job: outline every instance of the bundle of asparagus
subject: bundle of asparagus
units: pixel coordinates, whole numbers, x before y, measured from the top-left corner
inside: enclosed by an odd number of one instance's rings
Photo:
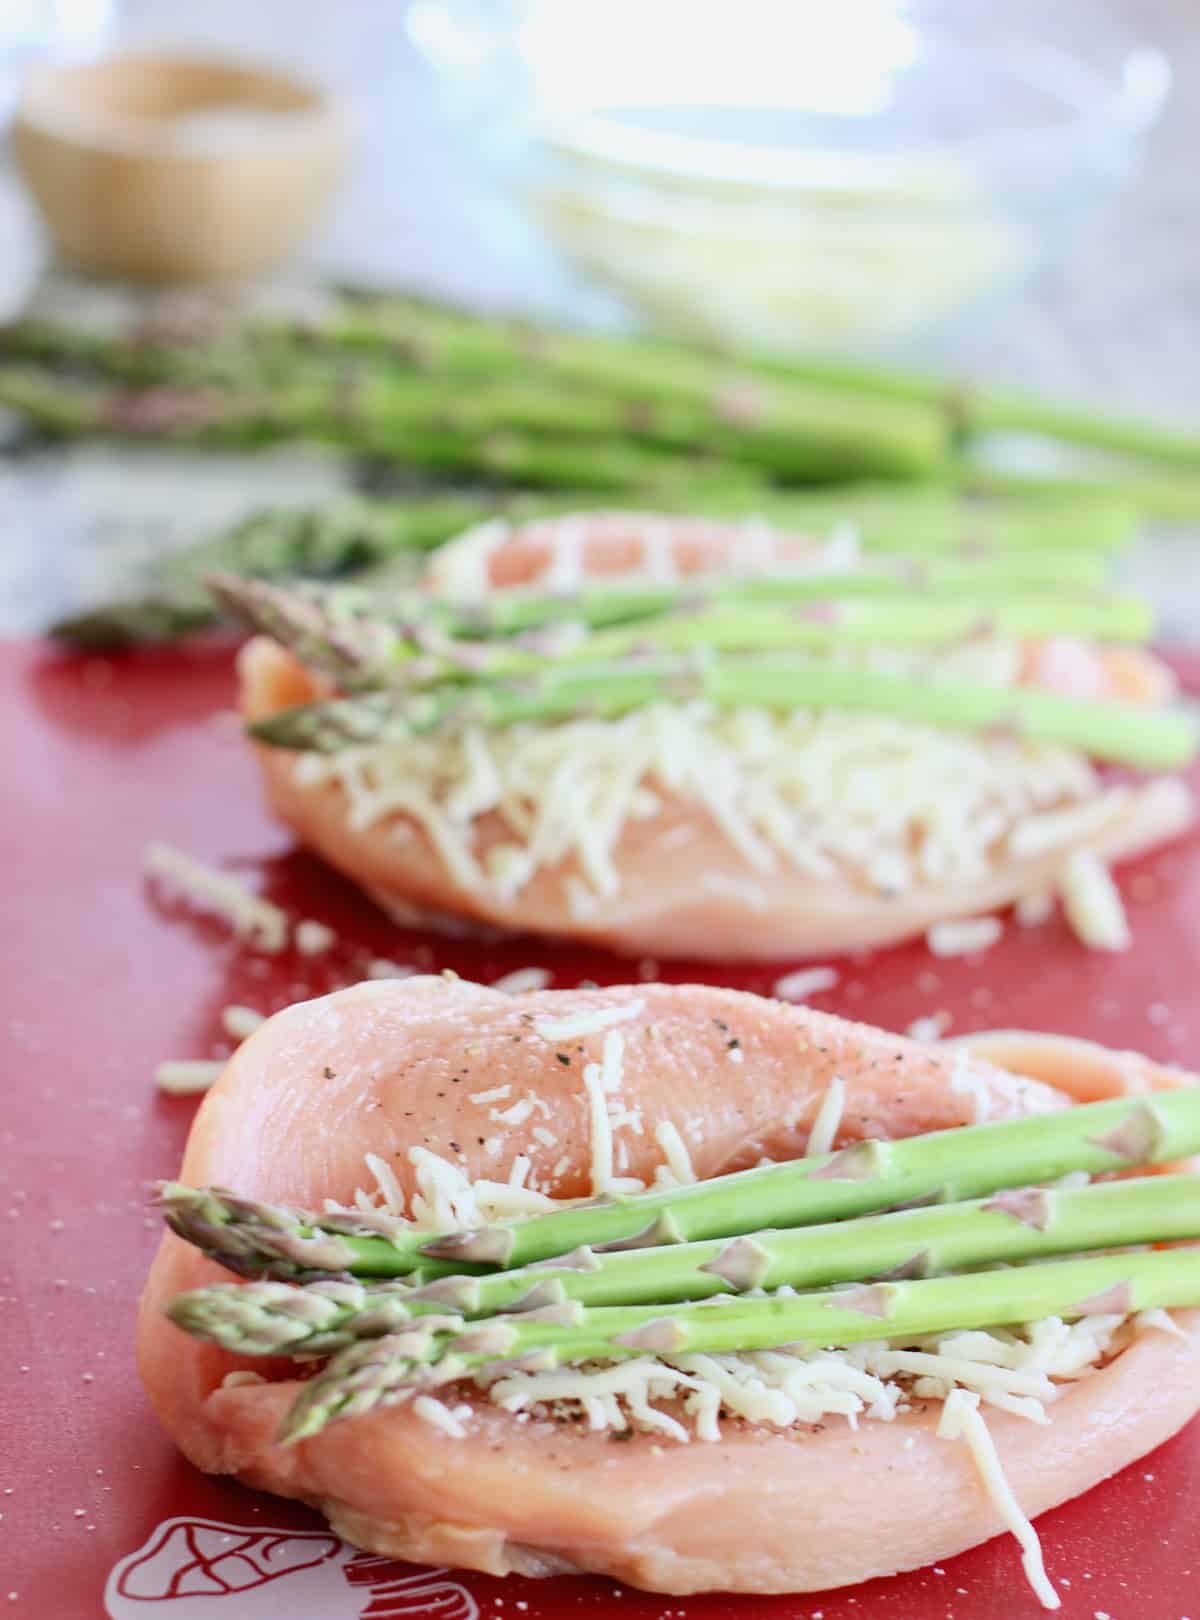
[[[333,1356],[297,1399],[280,1438],[293,1442],[336,1422],[501,1363],[533,1369],[640,1353],[731,1352],[806,1343],[818,1348],[961,1329],[1200,1303],[1200,1254],[1193,1246],[1152,1253],[1127,1247],[1200,1238],[1200,1176],[1151,1176],[1070,1188],[1045,1185],[1071,1172],[1103,1175],[1200,1151],[1200,1090],[1181,1090],[888,1142],[865,1141],[832,1153],[626,1198],[602,1200],[466,1232],[429,1234],[391,1217],[364,1213],[316,1214],[269,1206],[216,1190],[164,1184],[158,1198],[172,1230],[251,1282],[208,1287],[175,1297],[168,1314],[187,1331],[243,1355]]]
[[[398,499],[350,499],[320,509],[264,509],[231,528],[172,553],[158,564],[139,592],[72,615],[51,627],[51,634],[71,644],[98,647],[179,638],[218,621],[218,605],[205,586],[206,575],[224,571],[264,578],[391,578],[409,562],[412,577],[417,559],[464,529],[495,517],[520,522],[580,508],[580,494],[489,494],[429,493]],[[837,493],[756,491],[750,497],[736,487],[655,491],[654,503],[662,511],[744,519],[748,511],[783,532],[821,534],[840,524],[853,525],[864,551],[902,553],[918,557],[963,554],[977,558],[1039,559],[1049,551],[1070,551],[1090,577],[1099,577],[1099,561],[1090,570],[1079,554],[1098,558],[1128,543],[1136,531],[1136,510],[1120,499],[1026,495],[1003,500],[967,500],[947,488],[850,485]]]
[[[276,747],[331,752],[352,746],[395,741],[468,722],[493,727],[590,715],[613,717],[657,702],[695,698],[719,708],[826,709],[884,714],[959,731],[1001,729],[1078,748],[1098,759],[1152,769],[1174,768],[1193,757],[1194,729],[1182,714],[1064,696],[1037,688],[889,673],[816,661],[813,650],[882,644],[935,649],[982,630],[1016,636],[1072,632],[1113,639],[1145,639],[1151,624],[1140,603],[1079,588],[1089,577],[1086,560],[1051,554],[1035,561],[933,560],[919,571],[883,562],[859,568],[716,580],[698,592],[681,584],[586,589],[568,594],[506,593],[481,609],[410,595],[396,599],[333,588],[292,588],[222,576],[212,583],[224,606],[294,650],[302,662],[330,673],[349,696],[279,712],[251,726],[251,735]]]
[[[315,412],[325,418],[351,364],[358,381],[380,386],[390,404],[368,409],[362,422],[393,423],[411,404],[437,408],[442,381],[455,385],[449,408],[479,428],[498,409],[523,416],[535,432],[577,412],[581,431],[633,430],[653,441],[703,446],[722,455],[747,455],[788,479],[832,481],[873,467],[887,476],[926,476],[948,459],[951,446],[996,428],[1020,431],[1191,472],[1200,467],[1198,436],[1054,404],[1009,392],[963,387],[943,378],[830,359],[737,358],[655,338],[550,331],[401,296],[336,297],[318,319],[232,321],[227,317],[194,325],[140,323],[117,333],[89,332],[33,319],[9,326],[0,340],[0,350],[19,363],[72,368],[125,383],[224,388],[234,395],[305,384],[324,399]],[[279,431],[311,432],[310,404],[293,416],[290,407],[275,419]],[[27,400],[32,415],[50,406]],[[517,400],[504,401],[515,382]]]

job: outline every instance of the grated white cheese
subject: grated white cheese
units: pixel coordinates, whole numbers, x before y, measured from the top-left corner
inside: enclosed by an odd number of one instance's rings
[[[968,1050],[960,1047],[955,1054],[948,1087],[954,1094],[970,1096],[973,1103],[972,1123],[977,1125],[986,1123],[990,1116],[991,1097],[988,1085],[982,1076],[973,1071]]]
[[[601,1066],[590,1062],[584,1067],[583,1080],[589,1109],[590,1175],[592,1196],[599,1196],[610,1191],[614,1168],[613,1138]]]
[[[1003,922],[993,915],[944,920],[933,924],[926,933],[926,944],[933,955],[943,958],[973,954],[988,949],[1000,939],[1003,933]]]
[[[456,1439],[465,1439],[467,1431],[457,1415],[435,1397],[427,1394],[420,1394],[412,1401],[412,1409],[414,1414],[426,1422]]]
[[[333,929],[314,919],[306,919],[299,920],[295,927],[294,934],[296,946],[300,953],[307,956],[323,954],[334,946],[338,937]]]
[[[1004,1473],[990,1433],[979,1411],[979,1394],[956,1388],[947,1396],[937,1431],[940,1438],[964,1440],[970,1451],[981,1482],[994,1508],[1021,1546],[1023,1566],[1029,1583],[1042,1605],[1049,1610],[1061,1608],[1061,1600],[1046,1575],[1040,1541],[1036,1530],[1016,1499]]]
[[[541,1021],[533,1025],[536,1034],[549,1041],[568,1041],[603,1031],[613,1026],[636,1018],[644,1011],[645,1003],[639,999],[634,1001],[582,1013],[574,1017],[556,1021]]]
[[[688,1149],[674,1123],[663,1119],[655,1128],[655,1138],[664,1152],[665,1163],[656,1174],[656,1185],[693,1185],[697,1179]]]
[[[282,909],[254,895],[235,879],[204,864],[165,843],[150,843],[145,854],[145,869],[152,875],[171,882],[196,903],[207,906],[226,919],[237,935],[266,954],[277,954],[287,946],[289,935],[288,916]]]
[[[250,1037],[266,1020],[264,1015],[246,1006],[233,1004],[225,1007],[221,1014],[222,1027],[229,1036],[240,1042]]]
[[[493,981],[491,988],[513,995],[544,990],[552,982],[553,974],[545,967],[531,966],[512,971]]]
[[[405,979],[417,975],[420,970],[414,966],[399,963],[383,958],[373,958],[367,963],[366,972],[368,979]]]
[[[219,1387],[223,1389],[243,1387],[263,1384],[268,1381],[260,1374],[250,1369],[238,1369],[225,1374]]]
[[[772,993],[777,999],[797,1003],[806,1001],[810,996],[836,988],[840,976],[836,969],[826,966],[819,966],[792,972],[781,977],[774,984]]]
[[[1042,925],[1051,918],[1054,908],[1054,896],[1048,889],[1031,892],[1020,897],[1015,904],[1014,913],[1018,925],[1022,927],[1034,927]]]
[[[1090,948],[1111,952],[1120,952],[1129,949],[1132,939],[1124,906],[1118,889],[1106,864],[1091,850],[1078,850],[1066,861],[1059,881],[1065,915],[1076,936]]]
[[[822,880],[845,879],[895,897],[923,884],[971,883],[1010,858],[1005,839],[1028,818],[1105,802],[1107,793],[1086,757],[1072,750],[1035,741],[954,733],[885,716],[753,709],[715,712],[701,703],[663,703],[620,717],[486,729],[477,726],[324,756],[298,755],[293,769],[302,782],[334,782],[346,793],[348,821],[358,829],[386,821],[399,833],[420,825],[459,884],[512,900],[541,870],[563,871],[572,909],[583,918],[622,890],[616,851],[626,825],[657,813],[666,796],[694,807],[740,856],[743,870],[705,872],[704,885],[753,907],[771,904],[771,891],[755,876],[789,869]],[[938,654],[938,677],[1012,681],[1020,658],[1016,644],[975,643]],[[928,664],[892,650],[849,654],[843,650],[833,661],[917,673]],[[507,828],[499,840],[478,836],[484,816]]]
[[[519,1126],[527,1120],[534,1110],[534,1102],[528,1097],[523,1097],[506,1109],[502,1110],[492,1109],[490,1113],[490,1118],[499,1123],[515,1126]]]
[[[806,1148],[806,1156],[825,1154],[831,1150],[842,1119],[846,1093],[846,1086],[842,1077],[834,1075],[823,1097],[812,1126]]]
[[[918,1017],[906,1028],[906,1033],[909,1038],[925,1043],[939,1041],[952,1022],[950,1016],[943,1011],[934,1014]]]
[[[170,1060],[158,1064],[155,1073],[155,1083],[160,1090],[175,1095],[190,1095],[204,1093],[216,1082],[226,1065],[221,1061],[197,1060]]]
[[[510,1084],[504,1084],[487,1090],[469,1095],[467,1100],[480,1106],[503,1100],[511,1095],[512,1088]]]

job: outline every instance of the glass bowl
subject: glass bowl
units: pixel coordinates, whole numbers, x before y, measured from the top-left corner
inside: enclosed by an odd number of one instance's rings
[[[736,0],[418,0],[407,15],[410,36],[433,65],[463,131],[550,248],[657,326],[718,342],[772,349],[890,345],[945,323],[1021,282],[1062,250],[1074,223],[1128,177],[1169,90],[1168,61],[1136,38],[1123,38],[1103,9],[1082,3],[902,3],[898,0]]]

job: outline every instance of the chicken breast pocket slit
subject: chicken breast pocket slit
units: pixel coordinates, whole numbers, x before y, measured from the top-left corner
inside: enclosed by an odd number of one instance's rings
[[[843,1585],[946,1558],[1007,1528],[1019,1537],[1026,1574],[1047,1607],[1058,1601],[1030,1519],[1152,1450],[1200,1408],[1200,1207],[1200,1090],[1191,1076],[1082,1042],[1016,1032],[933,1047],[789,1005],[715,988],[656,985],[511,996],[450,978],[369,983],[277,1013],[243,1043],[199,1109],[179,1176],[158,1194],[170,1230],[151,1269],[138,1333],[142,1376],[161,1420],[196,1466],[317,1505],[340,1535],[370,1551],[505,1574],[602,1573],[654,1591],[788,1592]]]
[[[227,577],[212,582],[223,603],[262,633],[243,652],[240,699],[274,811],[305,841],[402,920],[571,935],[635,954],[781,959],[882,944],[1059,888],[1080,897],[1067,910],[1088,943],[1119,944],[1122,928],[1103,914],[1105,866],[1179,834],[1193,819],[1191,792],[1173,772],[1194,757],[1192,723],[1170,707],[1172,675],[1143,645],[1153,626],[1144,603],[1101,590],[1090,555],[859,556],[841,535],[823,544],[763,527],[594,512],[517,529],[494,523],[443,548],[421,593],[279,584]]]

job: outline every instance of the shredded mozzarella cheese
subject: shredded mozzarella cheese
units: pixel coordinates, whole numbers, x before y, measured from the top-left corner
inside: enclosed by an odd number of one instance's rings
[[[798,970],[785,975],[775,982],[772,993],[777,999],[792,1002],[805,1002],[810,996],[836,988],[840,976],[836,970],[826,965]]]
[[[812,1125],[806,1150],[808,1156],[824,1154],[831,1150],[842,1119],[846,1093],[845,1081],[839,1076],[834,1076],[829,1084]]]
[[[927,930],[926,943],[931,953],[940,958],[973,954],[988,949],[998,941],[1003,933],[1003,924],[999,918],[992,916],[975,917],[945,920],[934,924]]]
[[[335,782],[346,794],[348,822],[357,829],[388,821],[398,836],[415,824],[425,832],[457,883],[511,900],[541,871],[568,867],[569,904],[582,919],[622,890],[616,851],[626,825],[658,814],[667,796],[693,806],[740,856],[744,871],[706,871],[705,888],[756,908],[772,902],[763,875],[789,870],[823,881],[847,880],[893,897],[921,885],[976,882],[1009,857],[1005,839],[1029,817],[1109,801],[1088,759],[1073,750],[1028,740],[959,734],[883,716],[755,709],[715,712],[701,704],[657,704],[615,719],[582,719],[488,730],[476,727],[325,755],[299,754],[292,768],[303,783]],[[477,823],[486,814],[508,830],[497,840],[479,841]],[[677,822],[661,832],[664,862],[674,846]],[[961,666],[947,653],[947,679]],[[963,673],[986,676],[987,670],[963,665]],[[1011,671],[995,667],[994,678],[1008,679]],[[874,660],[892,668],[891,654]]]
[[[613,1026],[636,1018],[644,1011],[645,1003],[641,999],[609,1007],[601,1008],[562,1020],[543,1020],[534,1025],[534,1031],[546,1041],[568,1041],[606,1030]]]
[[[222,1027],[230,1037],[240,1042],[246,1039],[252,1034],[266,1021],[264,1015],[246,1006],[234,1004],[225,1007],[221,1014]]]
[[[155,1074],[156,1085],[162,1091],[175,1095],[192,1095],[204,1093],[217,1081],[225,1066],[222,1061],[196,1060],[169,1060],[158,1065]]]
[[[194,902],[207,906],[225,918],[238,935],[264,953],[274,954],[283,950],[289,941],[288,915],[280,908],[254,895],[234,878],[207,866],[173,847],[160,843],[151,843],[145,852],[146,871],[174,884]]]
[[[1132,939],[1124,906],[1118,889],[1107,865],[1091,850],[1078,850],[1070,857],[1063,868],[1060,883],[1064,912],[1076,936],[1089,948],[1120,953],[1130,948]]]
[[[491,988],[513,995],[542,990],[548,987],[552,981],[553,975],[547,968],[531,966],[510,972],[493,981]]]
[[[412,1407],[414,1414],[426,1422],[456,1439],[464,1439],[467,1432],[459,1418],[437,1398],[427,1394],[420,1394],[413,1400]]]
[[[674,1123],[663,1119],[656,1127],[655,1136],[664,1154],[665,1163],[656,1174],[656,1185],[687,1185],[695,1183],[697,1179],[687,1147]]]
[[[977,1125],[986,1123],[990,1115],[991,1097],[989,1087],[983,1077],[972,1070],[969,1054],[966,1048],[959,1048],[955,1054],[949,1082],[950,1091],[970,1097],[973,1103],[973,1114],[972,1123]]]
[[[938,1429],[938,1437],[964,1440],[970,1451],[981,1482],[994,1508],[1021,1546],[1023,1566],[1029,1583],[1042,1605],[1049,1610],[1061,1608],[1061,1600],[1046,1574],[1040,1541],[1036,1530],[1016,1499],[1004,1473],[990,1433],[979,1411],[979,1394],[955,1388],[946,1399]]]

